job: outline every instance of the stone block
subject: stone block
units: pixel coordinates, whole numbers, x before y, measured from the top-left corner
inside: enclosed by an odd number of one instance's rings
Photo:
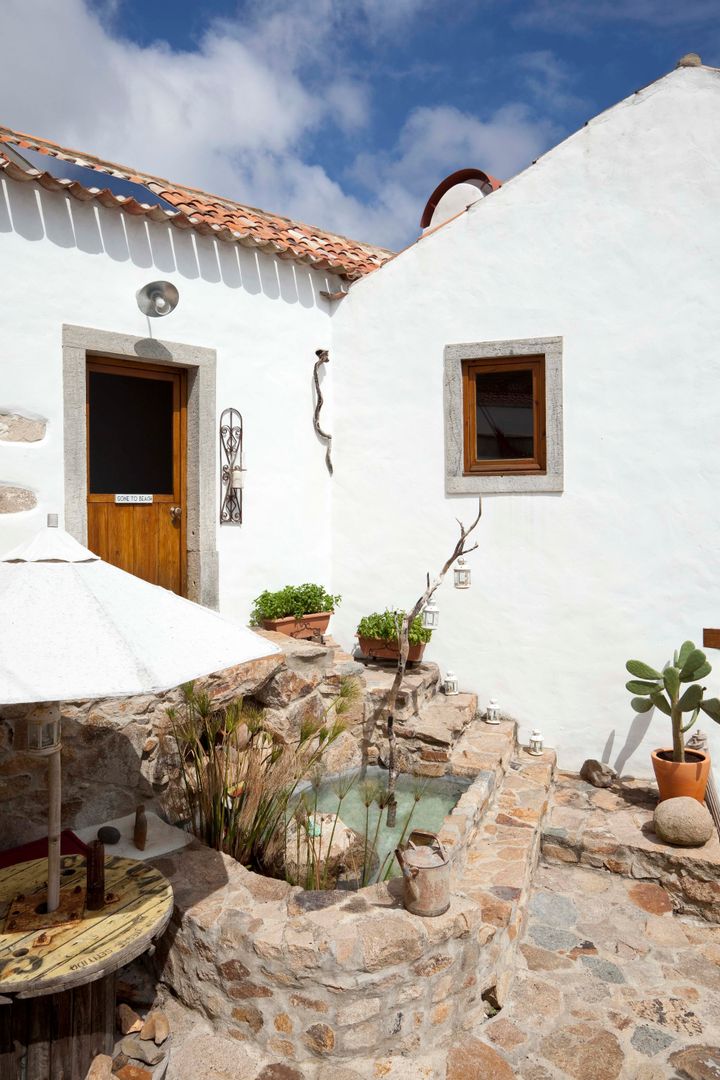
[[[34,509],[38,503],[36,495],[32,490],[18,486],[0,483],[0,514],[18,513]]]
[[[15,413],[0,413],[0,441],[28,443],[41,441],[45,436],[47,425],[47,421],[43,419],[35,419]]]
[[[321,1056],[327,1055],[333,1051],[335,1047],[335,1034],[333,1030],[329,1025],[322,1023],[317,1023],[310,1026],[305,1032],[303,1036],[303,1040],[308,1049],[314,1054]]]
[[[360,941],[364,970],[372,972],[397,964],[410,962],[416,959],[422,954],[426,940],[424,932],[416,920],[397,912],[388,912],[380,918],[362,920],[357,927],[357,935]]]

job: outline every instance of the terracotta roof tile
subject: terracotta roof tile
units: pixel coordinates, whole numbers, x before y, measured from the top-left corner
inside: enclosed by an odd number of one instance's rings
[[[105,207],[119,209],[134,216],[145,216],[152,220],[168,222],[181,229],[192,229],[202,234],[210,233],[222,240],[274,251],[283,257],[303,262],[350,280],[362,277],[385,263],[394,254],[390,251],[341,236],[192,188],[171,184],[168,180],[141,173],[59,145],[0,126],[0,171],[15,181],[36,183],[48,190],[64,192],[81,201],[95,200]],[[21,151],[25,147],[98,172],[97,186],[87,187],[77,181],[58,178],[47,172],[22,166],[2,151],[4,146]],[[142,185],[174,207],[176,213],[155,204],[139,202],[133,197],[113,194],[103,183],[103,174],[109,174]]]

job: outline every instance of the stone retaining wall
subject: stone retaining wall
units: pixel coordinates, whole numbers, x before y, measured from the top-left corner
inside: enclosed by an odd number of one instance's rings
[[[299,1062],[325,1057],[349,1057],[366,1052],[413,1054],[423,1047],[446,1045],[469,1011],[475,1009],[484,989],[494,981],[494,973],[483,968],[483,945],[495,930],[483,924],[478,904],[455,896],[447,913],[431,920],[411,916],[401,907],[399,881],[351,892],[313,893],[251,873],[229,859],[197,846],[156,863],[176,889],[176,909],[171,929],[158,947],[159,976],[186,1005],[207,1015],[220,1030],[240,1040],[253,1039],[278,1057]]]
[[[80,827],[131,813],[141,801],[171,821],[177,820],[177,759],[166,708],[182,703],[180,690],[160,694],[67,703],[62,706],[63,827]],[[242,695],[264,708],[267,725],[284,738],[296,737],[305,718],[320,719],[334,698],[343,677],[351,676],[358,681],[362,693],[344,718],[347,729],[324,756],[329,773],[383,760],[388,751],[379,724],[386,689],[392,680],[392,669],[367,668],[332,642],[325,645],[295,640],[280,634],[263,633],[284,652],[196,680],[220,706]],[[429,777],[456,771],[449,763],[453,745],[475,713],[476,700],[471,694],[448,699],[438,694],[439,672],[435,664],[423,664],[409,670],[400,699],[400,767]],[[25,742],[22,707],[4,707],[0,709],[0,809],[2,813],[1,850],[42,837],[47,827],[47,764],[22,752]],[[430,714],[416,715],[425,708]]]

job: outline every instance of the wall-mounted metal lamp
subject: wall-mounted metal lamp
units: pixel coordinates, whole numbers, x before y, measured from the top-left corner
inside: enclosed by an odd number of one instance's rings
[[[136,292],[136,298],[139,309],[146,315],[150,317],[160,317],[170,314],[176,307],[179,301],[179,290],[169,281],[156,281],[149,283]]]
[[[498,702],[496,698],[491,698],[486,710],[485,723],[492,725],[497,725],[500,723]]]
[[[237,409],[230,408],[223,411],[220,421],[220,524],[242,525],[244,476],[245,471],[243,455],[243,418]]]
[[[465,564],[465,560],[460,558],[454,570],[454,587],[458,589],[468,589],[471,585],[471,570]]]
[[[437,629],[439,622],[439,609],[431,599],[422,610],[421,621],[423,628],[433,630]]]
[[[446,673],[443,685],[444,693],[449,696],[459,694],[459,681],[454,672],[448,670]]]
[[[543,756],[543,744],[544,742],[542,733],[537,729],[533,729],[529,741],[528,753],[533,756]]]

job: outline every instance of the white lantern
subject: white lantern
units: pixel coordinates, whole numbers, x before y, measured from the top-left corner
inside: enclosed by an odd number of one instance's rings
[[[531,756],[543,756],[543,734],[537,729],[533,729],[529,741],[529,747],[528,751]]]
[[[444,693],[447,695],[455,695],[459,694],[459,681],[454,672],[447,670],[443,685]]]
[[[423,628],[433,630],[437,628],[439,623],[439,608],[430,600],[423,609],[421,619]]]
[[[57,705],[36,705],[27,713],[27,752],[35,756],[46,756],[57,752],[61,746],[61,715]]]
[[[460,558],[454,572],[454,587],[458,589],[466,589],[470,587],[471,583],[471,570],[465,566],[465,560]]]
[[[486,710],[486,715],[485,720],[487,724],[494,725],[498,725],[500,722],[499,715],[499,711],[497,699],[491,698]]]
[[[239,458],[231,468],[230,473],[230,486],[235,490],[242,490],[244,483],[244,473],[245,469],[243,468],[242,459]]]

